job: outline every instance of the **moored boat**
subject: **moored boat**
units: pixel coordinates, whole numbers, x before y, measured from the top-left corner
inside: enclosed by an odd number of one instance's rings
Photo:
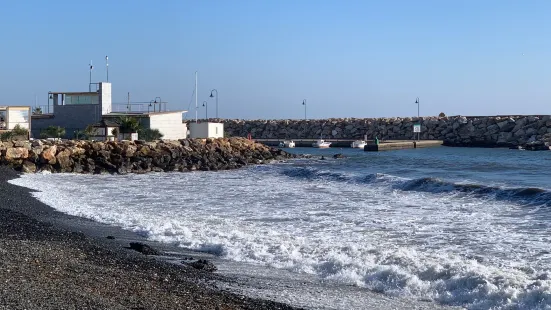
[[[367,143],[365,142],[367,141],[361,140],[356,140],[351,143],[351,148],[359,148],[363,149]]]
[[[329,148],[331,144],[331,142],[326,142],[325,140],[321,139],[318,140],[312,144],[312,147],[317,148]]]
[[[295,142],[292,140],[284,140],[279,143],[279,147],[282,148],[294,148],[295,146]]]

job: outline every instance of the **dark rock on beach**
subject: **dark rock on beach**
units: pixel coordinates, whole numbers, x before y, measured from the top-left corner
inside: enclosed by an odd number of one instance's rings
[[[182,263],[186,264],[196,269],[202,270],[205,271],[212,272],[217,270],[217,268],[213,263],[209,261],[204,259],[201,259],[190,263],[186,261],[182,261]]]
[[[140,252],[145,255],[160,255],[160,252],[150,246],[149,245],[137,242],[131,242],[129,248],[136,251]]]

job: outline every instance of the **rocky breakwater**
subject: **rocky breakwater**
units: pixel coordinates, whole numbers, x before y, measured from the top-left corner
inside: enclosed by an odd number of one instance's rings
[[[407,140],[414,139],[413,124],[421,123],[421,133],[420,138],[426,140],[443,140],[445,145],[454,146],[511,147],[519,146],[529,149],[549,149],[549,143],[551,139],[551,115],[542,116],[491,116],[469,117],[464,116],[438,117],[372,118],[362,119],[352,118],[309,120],[224,120],[226,134],[233,136],[245,137],[249,134],[255,139],[309,139],[322,137],[326,139],[362,139],[366,134],[368,139],[378,138],[384,140]]]
[[[248,164],[258,164],[276,160],[295,157],[281,150],[241,138],[220,139],[189,139],[173,141],[142,142],[144,141],[96,142],[82,140],[57,142],[43,140],[25,141],[8,141],[0,142],[0,162],[17,170],[29,173],[43,171],[55,172],[94,173],[138,173],[168,171],[223,170],[239,168]]]

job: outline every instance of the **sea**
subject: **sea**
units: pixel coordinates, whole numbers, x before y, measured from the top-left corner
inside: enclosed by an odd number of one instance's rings
[[[267,298],[311,309],[422,309],[445,308],[483,309],[551,309],[551,153],[501,149],[437,147],[383,152],[367,152],[357,149],[329,149],[295,148],[287,151],[312,156],[229,171],[209,172],[132,174],[126,175],[29,174],[9,182],[35,190],[35,197],[61,212],[120,227],[153,241],[208,255],[219,267],[219,272],[235,278],[239,285],[226,284],[225,288],[255,297]],[[337,152],[346,158],[332,158]]]

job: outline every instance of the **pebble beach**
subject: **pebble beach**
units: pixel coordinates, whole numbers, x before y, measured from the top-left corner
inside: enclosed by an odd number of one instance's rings
[[[101,231],[87,232],[75,218],[59,213],[32,197],[28,189],[9,184],[8,180],[18,177],[18,173],[6,167],[0,167],[0,309],[296,309],[284,304],[245,297],[222,290],[211,284],[219,275],[163,261],[126,248],[120,240],[109,238]]]

